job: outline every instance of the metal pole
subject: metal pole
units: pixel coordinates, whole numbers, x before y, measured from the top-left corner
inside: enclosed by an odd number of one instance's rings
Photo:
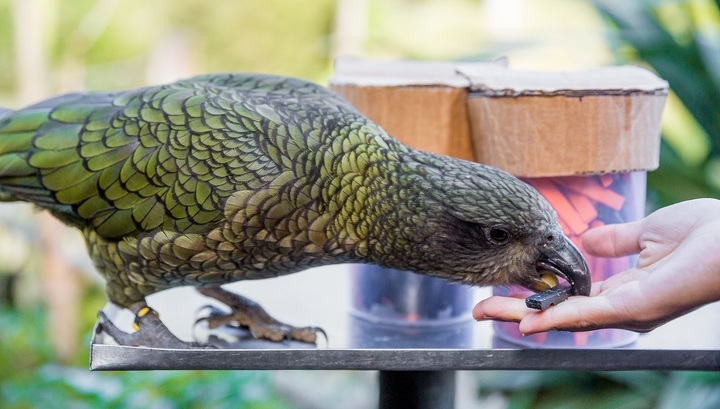
[[[431,409],[453,409],[455,402],[455,371],[379,371],[379,409],[398,409],[402,408]]]

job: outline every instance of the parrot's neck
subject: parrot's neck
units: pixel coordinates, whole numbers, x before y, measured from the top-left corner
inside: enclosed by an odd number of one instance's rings
[[[362,188],[354,190],[358,192],[350,206],[344,206],[349,209],[350,229],[359,234],[355,252],[365,261],[399,269],[422,270],[418,264],[427,256],[423,249],[434,229],[432,224],[438,219],[436,215],[442,211],[442,204],[437,200],[438,193],[442,191],[441,181],[443,167],[447,158],[414,150],[393,153],[394,160],[388,160],[386,155],[367,170]]]

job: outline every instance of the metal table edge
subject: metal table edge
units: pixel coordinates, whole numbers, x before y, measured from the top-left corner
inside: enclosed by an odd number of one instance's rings
[[[364,370],[524,370],[596,370],[600,371],[653,370],[720,370],[720,351],[713,350],[597,349],[361,349],[166,349],[98,344],[91,344],[90,359],[90,369],[94,371],[119,370]]]

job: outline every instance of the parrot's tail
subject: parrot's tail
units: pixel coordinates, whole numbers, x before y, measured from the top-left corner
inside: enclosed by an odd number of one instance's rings
[[[5,192],[0,189],[0,201],[12,201],[16,199],[10,194]],[[8,115],[14,111],[8,108],[0,107],[0,121],[2,121],[4,117]]]
[[[48,115],[44,114],[33,116],[33,112],[27,113],[0,107],[0,202],[23,200],[18,194],[33,193],[37,190],[35,171],[28,165],[25,153],[32,146],[32,137],[40,123]]]
[[[63,221],[70,223],[71,218],[76,217],[71,206],[59,204],[54,194],[43,185],[38,168],[29,163],[29,152],[36,148],[33,144],[39,128],[48,123],[49,116],[56,104],[77,99],[80,94],[69,94],[36,104],[21,110],[10,111],[6,110],[0,111],[0,202],[15,201],[30,202],[49,210],[59,217],[63,215]],[[53,149],[49,142],[34,159],[44,168],[59,168],[78,158],[78,153],[73,149]],[[67,132],[66,127],[74,131],[80,125],[57,122],[52,130],[62,137],[70,138],[73,144],[78,137],[77,132]],[[55,137],[49,137],[54,142]]]

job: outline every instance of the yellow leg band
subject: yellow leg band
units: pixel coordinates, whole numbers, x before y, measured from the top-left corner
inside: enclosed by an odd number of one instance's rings
[[[136,315],[133,324],[132,322],[132,327],[135,331],[139,331],[140,329],[139,323],[141,318],[145,316],[150,313],[154,314],[154,315],[158,316],[157,312],[154,311],[154,310],[147,306],[144,306],[146,307],[141,308]]]
[[[143,317],[152,311],[148,306],[141,308],[137,314],[137,317]]]

